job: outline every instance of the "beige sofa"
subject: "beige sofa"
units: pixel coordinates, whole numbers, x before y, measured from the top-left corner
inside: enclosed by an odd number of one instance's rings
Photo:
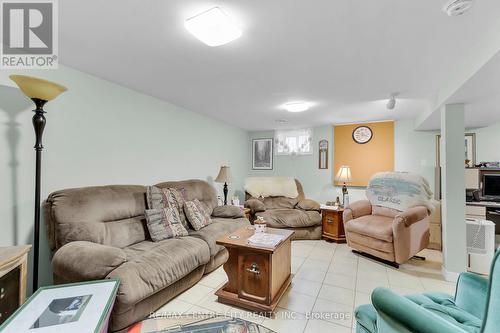
[[[320,239],[322,232],[322,223],[319,203],[305,198],[304,192],[301,183],[295,179],[298,195],[295,199],[282,196],[254,198],[248,192],[246,195],[245,207],[249,208],[252,222],[259,217],[263,217],[268,226],[275,228],[289,229],[295,231],[293,239]]]
[[[349,207],[345,209],[343,215],[344,227],[348,246],[363,253],[379,258],[396,267],[405,262],[419,252],[427,247],[429,240],[429,213],[427,208],[423,206],[414,207],[402,212],[392,209],[379,206],[373,205],[367,200],[363,200],[352,203]]]
[[[235,206],[217,207],[216,190],[206,182],[199,180],[159,183],[158,187],[184,188],[187,200],[197,199],[205,203],[212,213],[213,223],[198,231],[189,230],[189,236],[157,242],[152,242],[149,237],[144,218],[146,186],[118,185],[67,189],[52,193],[46,201],[44,209],[49,242],[54,255],[52,261],[55,283],[62,283],[111,278],[119,278],[121,282],[111,318],[110,329],[114,331],[124,330],[131,324],[144,318],[174,297],[192,286],[205,275],[225,263],[228,257],[228,251],[223,247],[215,244],[216,238],[251,224]]]

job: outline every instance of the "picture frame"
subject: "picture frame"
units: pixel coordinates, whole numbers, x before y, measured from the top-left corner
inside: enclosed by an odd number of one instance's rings
[[[30,332],[44,333],[59,331],[78,333],[90,332],[97,333],[107,332],[109,319],[120,281],[116,279],[105,279],[107,280],[89,281],[85,282],[41,287],[0,326],[0,331],[5,333]]]
[[[259,138],[252,140],[252,170],[273,170],[273,138]]]
[[[328,151],[329,145],[328,140],[324,139],[319,141],[318,145],[319,153],[319,160],[318,165],[319,169],[328,169]]]

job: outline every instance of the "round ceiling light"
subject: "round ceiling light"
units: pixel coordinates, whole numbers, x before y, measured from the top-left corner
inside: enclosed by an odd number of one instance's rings
[[[458,16],[463,14],[470,9],[473,3],[473,0],[451,0],[445,5],[443,9],[445,13],[449,16]]]
[[[282,106],[286,111],[290,112],[294,112],[294,113],[306,111],[311,107],[311,104],[309,102],[301,101],[296,101],[294,102],[290,102],[286,103]]]

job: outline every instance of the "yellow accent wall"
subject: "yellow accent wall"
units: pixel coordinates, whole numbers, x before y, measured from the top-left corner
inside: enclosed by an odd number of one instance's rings
[[[394,121],[388,121],[386,122],[378,122],[358,124],[341,125],[333,127],[334,145],[333,153],[334,155],[333,162],[334,160],[333,179],[342,165],[348,165],[351,169],[352,181],[347,185],[354,186],[367,186],[369,180],[373,174],[383,171],[394,171]],[[372,139],[368,143],[362,144],[358,144],[353,140],[352,135],[355,128],[362,125],[367,126],[372,129],[373,135]],[[336,186],[340,184],[335,180]]]

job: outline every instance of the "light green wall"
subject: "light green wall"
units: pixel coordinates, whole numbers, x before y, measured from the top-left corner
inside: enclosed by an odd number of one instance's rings
[[[332,174],[332,166],[333,158],[331,153],[333,148],[333,135],[332,126],[328,125],[324,126],[313,128],[313,153],[309,155],[285,156],[282,155],[274,156],[274,163],[273,170],[251,170],[251,160],[249,166],[249,176],[288,176],[297,178],[302,184],[307,197],[313,199],[318,200],[323,202],[327,200],[335,199],[336,191],[331,184]],[[318,166],[319,161],[318,142],[323,139],[329,140],[329,169],[319,169]],[[249,146],[251,150],[251,140],[258,138],[273,138],[275,131],[250,132]]]
[[[230,190],[242,194],[242,180],[247,175],[249,160],[248,132],[224,123],[66,67],[62,67],[56,71],[21,72],[22,74],[35,75],[66,85],[70,90],[46,105],[47,126],[45,126],[42,181],[42,198],[46,198],[49,193],[59,189],[82,186],[112,184],[152,184],[160,181],[196,178],[212,181],[217,175],[220,165],[230,165],[235,182],[230,185]],[[0,219],[1,223],[0,246],[32,243],[34,192],[34,135],[31,123],[32,104],[14,85],[7,76],[12,72],[0,71],[0,185]],[[42,284],[50,283],[51,277],[48,249],[44,227],[42,231],[40,272]],[[221,184],[214,184],[220,193]]]
[[[341,196],[340,187],[332,187],[333,143],[333,127],[329,125],[313,128],[313,155],[287,156],[274,156],[274,169],[269,171],[257,170],[250,170],[250,176],[293,176],[300,180],[308,197],[323,202],[330,200],[334,200],[336,196]],[[395,122],[395,169],[399,171],[410,171],[418,173],[427,178],[433,189],[434,186],[435,144],[435,133],[427,132],[418,132],[413,130],[413,121],[407,120]],[[318,170],[318,142],[322,139],[327,139],[329,143],[329,170]],[[365,189],[349,187],[350,202],[365,199]],[[274,134],[272,130],[262,132],[250,132],[250,139],[257,138],[272,138]]]
[[[499,147],[500,139],[500,122],[487,127],[471,130],[470,132],[476,132],[476,158],[477,162],[486,161],[500,161],[500,151]]]

